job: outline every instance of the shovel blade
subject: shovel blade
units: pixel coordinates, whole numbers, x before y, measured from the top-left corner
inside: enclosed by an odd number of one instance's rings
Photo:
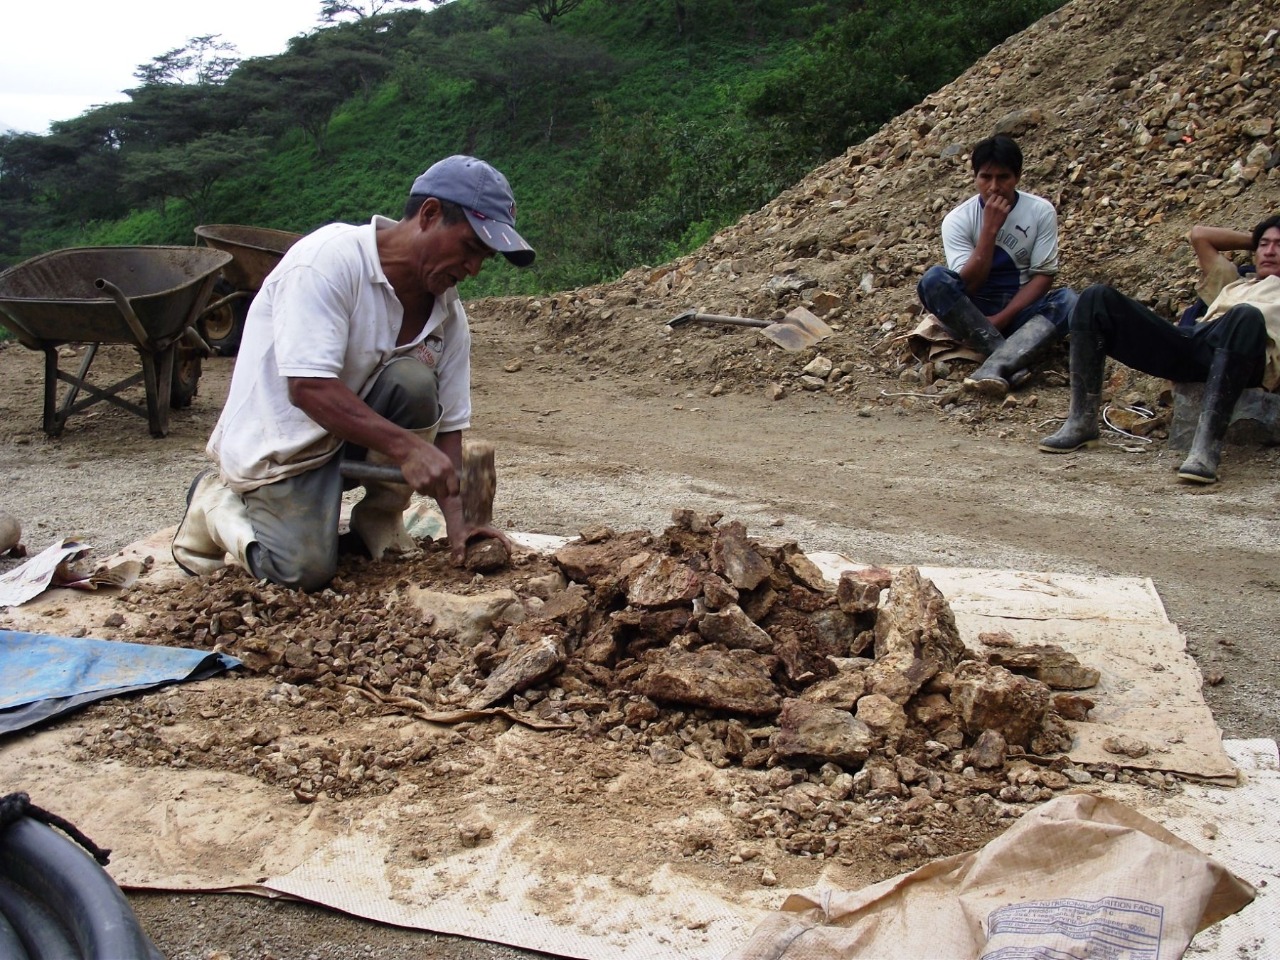
[[[785,315],[782,319],[760,330],[761,334],[788,351],[798,351],[820,342],[833,334],[834,330],[822,320],[803,307],[796,307]]]

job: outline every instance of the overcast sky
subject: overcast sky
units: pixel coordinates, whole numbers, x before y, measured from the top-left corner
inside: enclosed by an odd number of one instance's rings
[[[0,131],[10,129],[45,134],[50,121],[72,119],[94,105],[126,101],[125,89],[139,85],[133,74],[139,65],[185,43],[191,37],[214,33],[236,46],[240,58],[281,53],[292,36],[310,31],[318,25],[319,0],[5,0],[0,13]]]

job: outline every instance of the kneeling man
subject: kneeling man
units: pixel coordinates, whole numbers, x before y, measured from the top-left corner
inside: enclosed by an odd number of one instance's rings
[[[331,224],[299,240],[270,274],[251,305],[227,400],[206,449],[216,466],[199,473],[188,492],[188,507],[171,546],[177,564],[192,575],[222,568],[228,556],[259,578],[307,591],[323,588],[336,573],[343,460],[365,460],[399,468],[404,483],[365,480],[366,495],[352,510],[351,526],[375,558],[414,547],[402,520],[413,491],[432,496],[441,507],[454,559],[460,560],[472,535],[502,536],[490,528],[467,529],[459,489],[463,430],[470,426],[470,330],[455,284],[475,274],[496,251],[521,268],[533,263],[534,252],[515,230],[515,202],[505,176],[474,157],[452,156],[433,165],[414,181],[400,221],[375,216],[368,225]]]

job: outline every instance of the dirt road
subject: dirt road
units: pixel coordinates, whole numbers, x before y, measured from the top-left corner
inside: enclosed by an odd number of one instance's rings
[[[518,329],[475,317],[475,432],[498,447],[499,482],[495,518],[502,527],[566,535],[595,522],[622,529],[662,528],[676,506],[721,512],[746,523],[754,537],[795,540],[809,550],[838,550],[865,561],[1040,570],[1150,577],[1212,685],[1205,694],[1226,734],[1233,737],[1277,736],[1279,669],[1274,641],[1280,586],[1279,451],[1231,447],[1225,455],[1222,484],[1204,491],[1177,484],[1172,473],[1180,459],[1160,444],[1136,454],[1114,446],[1066,457],[1039,455],[1032,441],[1043,432],[1031,417],[964,424],[928,405],[914,410],[875,401],[890,384],[867,382],[845,399],[798,393],[774,402],[761,390],[720,394],[643,376],[585,373],[571,355],[534,354]],[[39,430],[41,358],[13,345],[0,351],[0,472],[4,506],[21,520],[32,549],[65,535],[81,536],[103,555],[178,519],[187,483],[202,462],[202,447],[225,393],[231,360],[210,360],[194,407],[174,415],[170,437],[152,440],[143,421],[102,405],[72,418],[63,438],[49,441]],[[146,925],[170,957],[366,957],[435,956],[467,960],[532,956],[492,945],[385,929],[303,907],[244,898],[138,895],[133,899]],[[1041,391],[1035,415],[1047,418],[1065,411],[1065,390],[1052,388]],[[107,359],[124,369],[135,361],[123,350]],[[522,358],[519,371],[503,372],[513,358]]]

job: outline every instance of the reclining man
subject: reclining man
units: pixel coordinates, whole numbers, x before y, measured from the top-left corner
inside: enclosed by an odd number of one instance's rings
[[[1058,269],[1059,254],[1056,211],[1044,198],[1017,190],[1022,168],[1022,153],[1011,138],[998,135],[978,142],[970,155],[978,193],[946,215],[941,228],[946,265],[930,267],[917,286],[922,305],[961,340],[986,356],[986,361],[964,380],[965,387],[996,398],[1006,396],[1012,383],[1025,379],[1024,371],[1064,335],[1076,294],[1069,288],[1050,289]]]
[[[1095,444],[1099,436],[1098,415],[1105,362],[1108,356],[1147,374],[1179,382],[1204,382],[1202,407],[1190,453],[1178,469],[1179,479],[1198,484],[1215,484],[1223,439],[1235,404],[1245,388],[1260,385],[1270,391],[1280,386],[1280,218],[1280,214],[1260,222],[1251,234],[1226,228],[1198,225],[1187,234],[1197,256],[1202,278],[1196,292],[1210,306],[1194,327],[1178,327],[1108,286],[1096,285],[1084,291],[1070,320],[1070,363],[1071,403],[1068,419],[1060,430],[1040,442],[1039,449],[1049,453],[1064,453]],[[1256,273],[1243,279],[1225,251],[1254,250]]]
[[[401,220],[375,216],[368,225],[330,224],[299,240],[272,271],[252,303],[226,402],[206,449],[216,465],[196,476],[171,549],[176,562],[191,575],[221,569],[227,554],[256,577],[307,591],[322,589],[336,573],[344,459],[399,466],[405,483],[365,481],[365,497],[353,508],[350,525],[376,558],[414,548],[402,519],[414,491],[432,496],[442,509],[454,562],[461,562],[467,541],[475,535],[502,536],[489,528],[467,529],[459,489],[463,430],[470,426],[470,330],[455,284],[475,274],[496,251],[520,268],[530,266],[536,254],[515,230],[515,202],[506,178],[490,165],[473,157],[453,156],[435,163],[414,181]]]

